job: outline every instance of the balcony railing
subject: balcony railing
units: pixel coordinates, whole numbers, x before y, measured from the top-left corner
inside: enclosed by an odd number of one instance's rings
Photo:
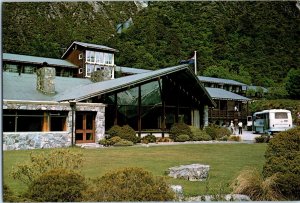
[[[231,111],[223,110],[213,109],[209,109],[209,115],[208,113],[209,118],[216,119],[246,119],[247,117],[247,112],[245,111]]]

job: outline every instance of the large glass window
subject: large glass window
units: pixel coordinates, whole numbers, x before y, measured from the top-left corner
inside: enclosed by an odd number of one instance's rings
[[[96,60],[96,64],[104,64],[104,53],[100,52],[96,52],[95,54]]]
[[[25,132],[32,131],[30,132],[43,131],[66,131],[66,124],[67,112],[63,112],[51,111],[47,112],[43,111],[23,110],[3,110],[3,132]]]
[[[91,74],[94,70],[94,64],[87,64],[86,67],[86,76],[91,76]]]
[[[106,65],[113,65],[113,54],[111,53],[98,52],[92,51],[88,51],[87,49],[86,54],[86,77],[90,77],[92,72],[95,71],[105,69],[101,66]]]
[[[113,65],[113,54],[111,53],[98,52],[92,51],[86,51],[86,62],[89,63],[95,64],[108,65]]]
[[[113,55],[109,53],[106,53],[104,54],[105,58],[105,64],[112,64],[112,61]]]
[[[94,58],[95,53],[92,51],[86,51],[86,62],[89,62],[94,63],[94,60],[95,56]]]

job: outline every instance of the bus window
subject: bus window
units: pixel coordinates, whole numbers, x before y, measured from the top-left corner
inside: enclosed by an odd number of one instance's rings
[[[288,114],[285,112],[275,112],[275,119],[288,119]]]

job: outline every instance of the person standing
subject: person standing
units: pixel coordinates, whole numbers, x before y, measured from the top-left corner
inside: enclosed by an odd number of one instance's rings
[[[243,124],[240,120],[238,124],[239,131],[239,135],[242,135],[242,130]]]
[[[234,124],[232,120],[230,124],[231,133],[235,135],[235,133]]]

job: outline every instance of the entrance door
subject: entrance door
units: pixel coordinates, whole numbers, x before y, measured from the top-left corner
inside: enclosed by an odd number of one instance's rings
[[[95,141],[95,113],[89,112],[76,112],[76,128],[75,132],[76,132],[75,138],[75,142],[78,143],[94,143]]]

